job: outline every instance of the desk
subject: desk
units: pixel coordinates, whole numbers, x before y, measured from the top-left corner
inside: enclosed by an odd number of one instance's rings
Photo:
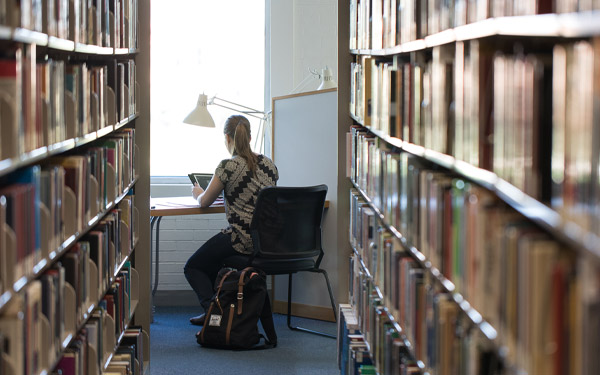
[[[152,288],[152,297],[154,297],[158,286],[159,274],[159,243],[160,223],[163,217],[168,216],[179,216],[203,214],[225,213],[225,208],[223,200],[217,200],[215,204],[205,208],[199,207],[197,201],[190,196],[186,197],[151,198],[150,205],[151,227],[151,247],[152,245],[152,235],[154,232],[154,226],[156,223],[155,244],[155,251],[156,255],[154,284]],[[152,263],[152,248],[151,250],[151,265]]]
[[[218,200],[211,206],[204,208],[199,207],[197,201],[190,196],[186,197],[151,198],[150,206],[151,226],[151,247],[152,245],[152,235],[154,232],[154,226],[156,223],[155,246],[156,255],[154,284],[152,290],[152,297],[154,297],[158,286],[159,274],[159,242],[160,222],[164,216],[179,216],[205,214],[225,213],[225,208],[223,200]],[[329,201],[325,201],[324,209],[329,207]],[[150,264],[152,265],[152,247]]]

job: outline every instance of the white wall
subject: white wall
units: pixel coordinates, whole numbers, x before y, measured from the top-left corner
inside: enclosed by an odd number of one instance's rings
[[[265,8],[271,12],[268,16],[270,25],[270,66],[269,89],[271,97],[283,96],[291,93],[303,79],[310,75],[309,68],[319,71],[327,65],[332,69],[334,77],[337,83],[337,4],[335,0],[266,0],[270,4]],[[314,79],[302,92],[314,90],[320,85],[318,80]]]
[[[207,214],[205,215],[196,215],[164,217],[160,224],[159,282],[158,291],[172,291],[191,290],[183,272],[183,268],[189,257],[201,246],[209,239],[228,225],[224,214]],[[196,299],[189,303],[193,305],[198,303]],[[156,260],[153,257],[153,268]],[[153,272],[152,277],[154,277],[154,267]]]

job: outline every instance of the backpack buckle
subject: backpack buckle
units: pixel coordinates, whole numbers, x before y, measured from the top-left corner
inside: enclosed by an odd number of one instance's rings
[[[237,293],[237,298],[238,300],[242,300],[243,298],[243,293],[239,292],[241,293]]]

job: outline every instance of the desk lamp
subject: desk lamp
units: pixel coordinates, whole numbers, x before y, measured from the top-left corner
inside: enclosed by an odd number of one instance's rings
[[[312,82],[312,79],[320,79],[320,84],[317,89],[317,91],[338,87],[333,77],[332,70],[327,66],[318,73],[315,69],[309,68],[310,75],[306,77],[292,90],[290,94],[299,93],[306,88],[306,86]]]
[[[260,120],[259,124],[258,135],[255,139],[255,150],[259,138],[261,141],[260,147],[262,147],[262,131],[264,131],[263,123],[267,121],[270,112],[266,112],[258,110],[233,102],[214,96],[209,99],[206,94],[200,94],[196,106],[186,117],[183,122],[187,124],[205,127],[215,127],[214,121],[211,115],[207,109],[207,105],[215,105],[249,116],[256,118]]]

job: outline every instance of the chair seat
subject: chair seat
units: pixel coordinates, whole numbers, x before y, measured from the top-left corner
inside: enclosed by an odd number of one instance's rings
[[[261,269],[268,275],[274,275],[287,274],[302,271],[307,271],[315,269],[316,265],[314,259],[310,258],[292,259],[279,259],[255,258],[251,264],[248,264],[249,260],[248,256],[239,255],[226,258],[224,261],[224,266],[240,269],[250,266]]]

